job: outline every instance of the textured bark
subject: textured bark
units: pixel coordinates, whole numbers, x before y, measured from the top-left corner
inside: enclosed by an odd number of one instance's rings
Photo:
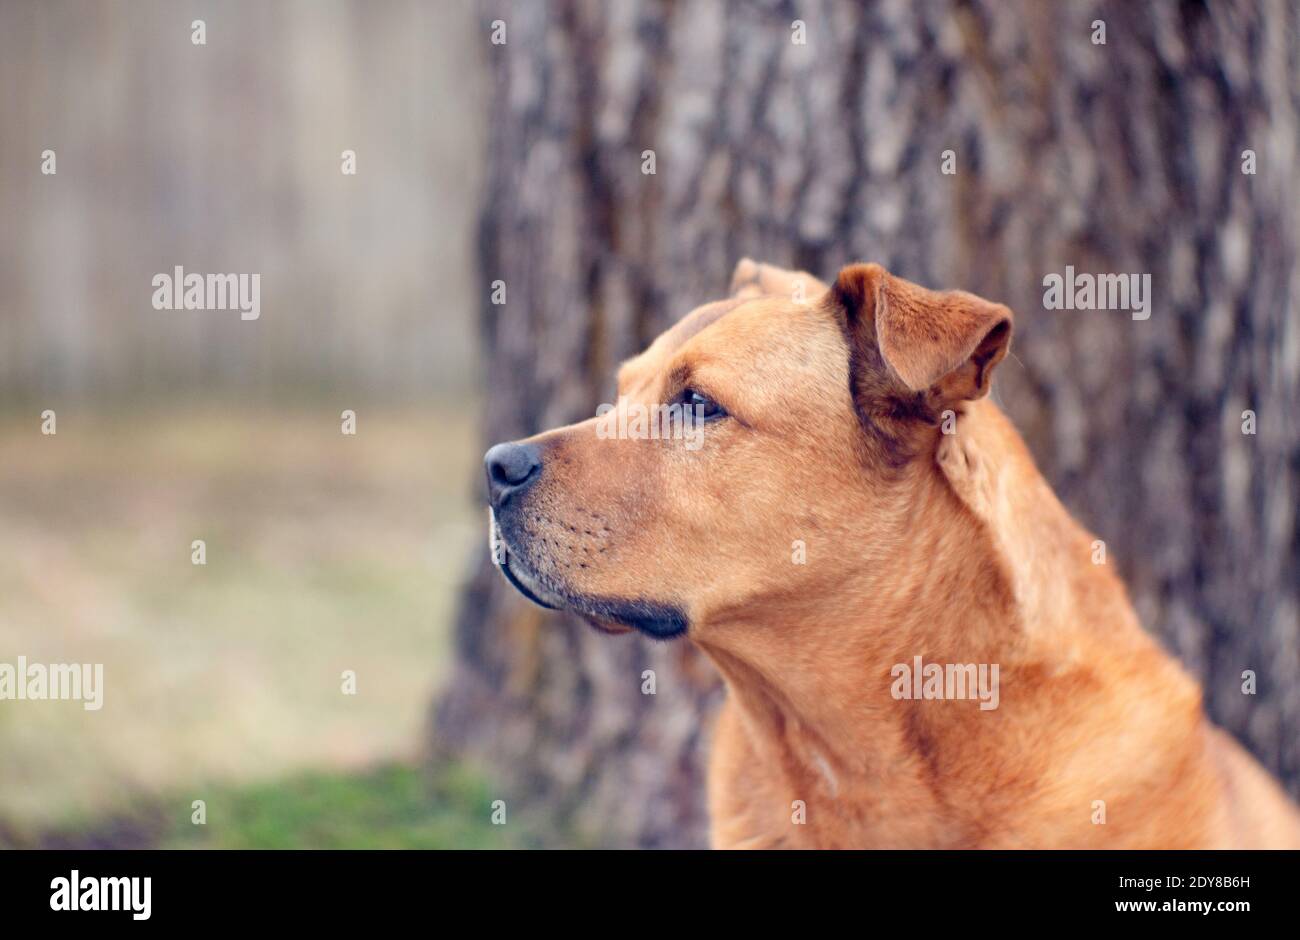
[[[1300,473],[1300,343],[1298,315],[1300,12],[1293,3],[944,3],[701,3],[518,3],[506,11],[508,44],[488,50],[493,78],[489,178],[480,249],[484,281],[505,280],[509,303],[482,307],[488,382],[485,441],[510,439],[587,416],[612,394],[612,369],[682,313],[723,293],[732,265],[743,255],[831,276],[843,262],[870,259],[929,287],[961,287],[1008,304],[1018,313],[1016,343],[994,389],[1065,504],[1109,546],[1146,624],[1204,681],[1208,711],[1300,794],[1300,607],[1297,603],[1296,481]],[[580,623],[532,611],[494,574],[485,554],[467,590],[458,626],[458,674],[438,708],[438,744],[485,759],[516,789],[524,812],[578,825],[610,844],[697,845],[704,841],[702,769],[708,710],[718,697],[709,669],[685,649],[596,635]],[[1121,312],[1044,310],[1042,278],[1071,264],[1077,271],[1151,273],[1154,297],[1149,321]],[[658,695],[640,694],[642,669],[657,670]],[[1242,695],[1242,671],[1258,673],[1258,695]],[[793,19],[806,21],[807,46],[791,43]],[[1243,409],[1258,414],[1258,434],[1241,433]],[[957,174],[940,173],[942,151],[955,151]],[[644,149],[656,150],[657,174],[641,173]],[[1095,19],[1106,21],[1106,45],[1090,42]],[[1241,172],[1245,149],[1257,153],[1257,175]]]

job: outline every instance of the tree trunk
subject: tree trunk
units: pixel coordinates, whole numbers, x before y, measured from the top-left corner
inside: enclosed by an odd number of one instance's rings
[[[517,3],[506,11],[507,44],[486,46],[494,81],[487,194],[479,245],[483,282],[505,281],[508,302],[481,308],[488,382],[485,444],[588,417],[611,396],[615,365],[696,304],[722,296],[734,262],[744,255],[830,277],[846,262],[871,259],[927,287],[960,287],[1008,304],[1018,313],[1016,339],[995,391],[1065,504],[1108,545],[1146,624],[1203,680],[1208,711],[1300,794],[1300,607],[1297,603],[1297,478],[1300,474],[1300,339],[1297,335],[1300,85],[1300,10],[1293,4],[946,2],[891,3]],[[597,635],[582,623],[533,610],[493,570],[485,551],[465,595],[457,628],[458,674],[436,709],[439,746],[488,761],[527,817],[576,827],[605,845],[691,846],[705,843],[702,772],[710,710],[720,697],[710,669],[688,647]],[[1137,321],[1124,311],[1045,310],[1044,275],[1075,271],[1151,274],[1150,319]],[[643,669],[656,670],[657,696],[642,695]],[[1257,695],[1242,694],[1243,671],[1257,674]],[[1257,415],[1257,434],[1242,433],[1244,410]],[[1244,150],[1254,151],[1257,173],[1242,172]],[[644,150],[654,150],[655,174],[643,174]],[[957,172],[940,172],[949,149]]]

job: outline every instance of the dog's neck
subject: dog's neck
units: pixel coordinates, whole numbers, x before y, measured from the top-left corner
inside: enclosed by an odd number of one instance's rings
[[[912,670],[918,655],[924,663],[1006,665],[1006,640],[1019,630],[1008,590],[1009,578],[989,552],[971,553],[973,540],[988,539],[980,520],[961,506],[938,473],[919,473],[908,484],[910,504],[899,509],[900,532],[890,533],[888,562],[869,556],[837,590],[799,591],[764,603],[759,623],[742,616],[733,622],[714,624],[698,643],[721,671],[757,762],[779,768],[790,789],[789,799],[807,801],[814,811],[822,801],[842,807],[861,793],[871,794],[863,816],[907,819],[920,828],[907,836],[910,844],[930,842],[929,826],[953,830],[946,806],[963,804],[942,792],[956,781],[932,766],[988,717],[976,701],[943,702],[895,699],[894,666]],[[888,522],[874,519],[877,540]],[[764,631],[775,640],[770,644],[755,641]],[[871,545],[867,532],[857,544]]]
[[[979,770],[998,765],[999,737],[1013,727],[1024,733],[1020,718],[981,709],[979,700],[933,701],[919,696],[919,675],[915,698],[899,698],[896,667],[912,671],[919,655],[925,664],[998,666],[1001,683],[1021,694],[1041,687],[1077,659],[1080,645],[1096,642],[1070,627],[1080,559],[1090,545],[1037,472],[1014,431],[990,404],[952,440],[941,443],[933,472],[917,474],[905,512],[907,537],[891,545],[888,566],[867,565],[855,583],[816,597],[803,590],[764,604],[761,622],[718,623],[699,644],[721,671],[756,760],[782,769],[793,799],[825,799],[854,824],[870,827],[872,818],[894,820],[886,844],[970,845],[981,842],[980,795],[989,792],[989,781],[972,779]],[[1121,600],[1104,639],[1144,657],[1152,648]],[[755,642],[761,631],[770,631],[772,643]]]

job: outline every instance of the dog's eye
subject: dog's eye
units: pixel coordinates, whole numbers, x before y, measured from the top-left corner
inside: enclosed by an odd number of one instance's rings
[[[683,403],[691,409],[699,420],[710,420],[726,416],[727,412],[719,403],[692,389],[688,389],[683,392]]]

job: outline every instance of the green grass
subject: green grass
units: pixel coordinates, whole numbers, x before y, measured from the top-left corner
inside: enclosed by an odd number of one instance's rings
[[[274,782],[196,788],[132,806],[128,811],[97,818],[74,820],[44,832],[0,832],[0,844],[36,847],[270,849],[484,849],[529,847],[540,843],[542,834],[508,812],[504,826],[491,823],[494,795],[483,779],[464,767],[435,769],[388,763],[356,774],[308,770]],[[206,802],[206,824],[193,823],[193,800]]]
[[[430,703],[450,665],[449,624],[470,551],[482,541],[482,513],[472,504],[472,480],[480,471],[473,409],[448,405],[402,410],[358,409],[358,434],[344,437],[336,410],[269,410],[217,404],[111,414],[60,408],[57,436],[42,436],[32,414],[0,414],[0,661],[103,663],[103,710],[87,712],[76,702],[0,702],[0,832],[49,832],[75,818],[100,832],[174,832],[155,816],[177,799],[187,828],[190,801],[221,780],[209,801],[210,827],[187,836],[256,845],[254,836],[278,837],[269,809],[281,787],[294,796],[339,800],[340,825],[392,798],[414,815],[414,780],[393,768],[422,759]],[[465,807],[466,792],[450,771],[427,784],[448,807]],[[449,820],[434,813],[417,821],[421,839],[455,834]],[[207,565],[191,565],[191,540],[207,541]],[[357,673],[357,694],[340,691],[344,669]],[[230,832],[224,800],[238,812],[239,825]],[[139,805],[143,829],[121,808]],[[307,834],[284,810],[273,817]],[[361,840],[366,826],[339,830]],[[366,786],[379,788],[375,804],[367,803]]]

